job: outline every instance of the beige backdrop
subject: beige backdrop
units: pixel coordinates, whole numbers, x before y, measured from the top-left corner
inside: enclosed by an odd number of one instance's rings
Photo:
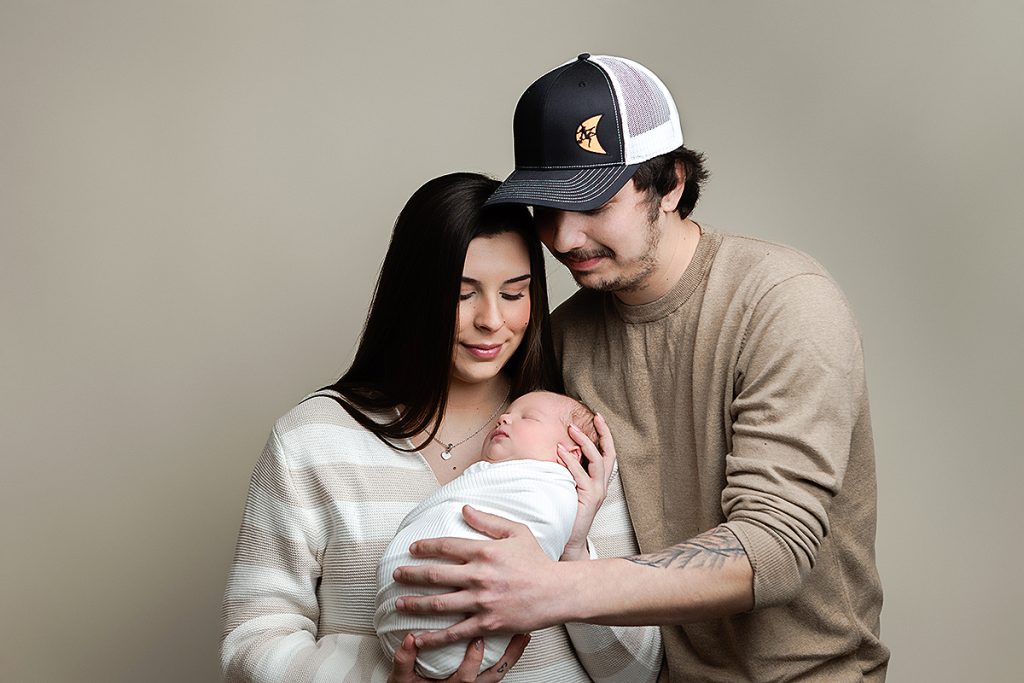
[[[220,601],[250,471],[275,417],[347,366],[394,217],[407,196],[427,178],[460,168],[505,175],[512,164],[511,115],[519,94],[537,75],[582,51],[630,56],[657,71],[678,97],[688,144],[708,153],[713,178],[697,217],[722,228],[786,242],[816,255],[841,281],[862,323],[872,394],[880,479],[878,560],[886,591],[882,634],[893,650],[890,681],[1018,681],[1024,675],[1020,532],[1021,426],[1022,249],[1024,5],[1018,2],[496,3],[185,2],[0,0],[0,421],[3,454],[0,565],[0,679],[7,681],[216,681]],[[560,270],[550,283],[556,302],[574,289]]]

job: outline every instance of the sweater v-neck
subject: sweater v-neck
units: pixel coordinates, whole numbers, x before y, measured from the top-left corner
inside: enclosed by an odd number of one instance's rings
[[[655,300],[644,304],[632,305],[623,303],[614,294],[610,295],[616,312],[626,324],[639,324],[652,322],[668,316],[686,303],[697,289],[711,265],[722,239],[722,235],[699,224],[700,234],[698,243],[690,262],[680,278],[667,293]]]

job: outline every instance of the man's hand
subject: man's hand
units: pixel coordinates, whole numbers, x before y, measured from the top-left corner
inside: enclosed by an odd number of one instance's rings
[[[437,595],[401,597],[397,600],[397,610],[408,613],[451,614],[468,615],[466,619],[444,630],[425,633],[416,637],[415,647],[436,647],[456,641],[494,633],[526,633],[561,622],[559,602],[572,595],[571,587],[559,584],[557,577],[558,563],[547,558],[527,526],[497,516],[479,511],[467,505],[463,509],[463,515],[469,526],[497,540],[491,541],[445,538],[416,541],[409,549],[414,557],[441,559],[455,564],[437,564],[399,567],[393,574],[397,582],[410,585],[454,587],[456,592]]]

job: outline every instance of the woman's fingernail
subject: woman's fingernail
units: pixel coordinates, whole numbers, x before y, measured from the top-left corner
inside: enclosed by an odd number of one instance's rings
[[[483,640],[478,638],[474,640],[473,647],[477,650],[479,651],[483,649]]]
[[[400,610],[404,608],[404,601],[401,597],[396,600],[396,609]]]

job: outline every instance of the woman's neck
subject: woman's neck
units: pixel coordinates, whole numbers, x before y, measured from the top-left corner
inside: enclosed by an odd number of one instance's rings
[[[471,414],[491,411],[509,395],[510,383],[503,374],[499,374],[489,380],[483,382],[467,383],[452,379],[449,390],[446,412],[446,419],[455,414]]]
[[[506,404],[510,384],[502,374],[484,382],[468,384],[453,380],[450,387],[447,408],[437,436],[433,439],[428,439],[429,430],[421,435],[425,440],[420,450],[441,486],[450,481],[471,465],[478,462],[485,438]],[[451,450],[446,448],[446,444],[452,444]]]

